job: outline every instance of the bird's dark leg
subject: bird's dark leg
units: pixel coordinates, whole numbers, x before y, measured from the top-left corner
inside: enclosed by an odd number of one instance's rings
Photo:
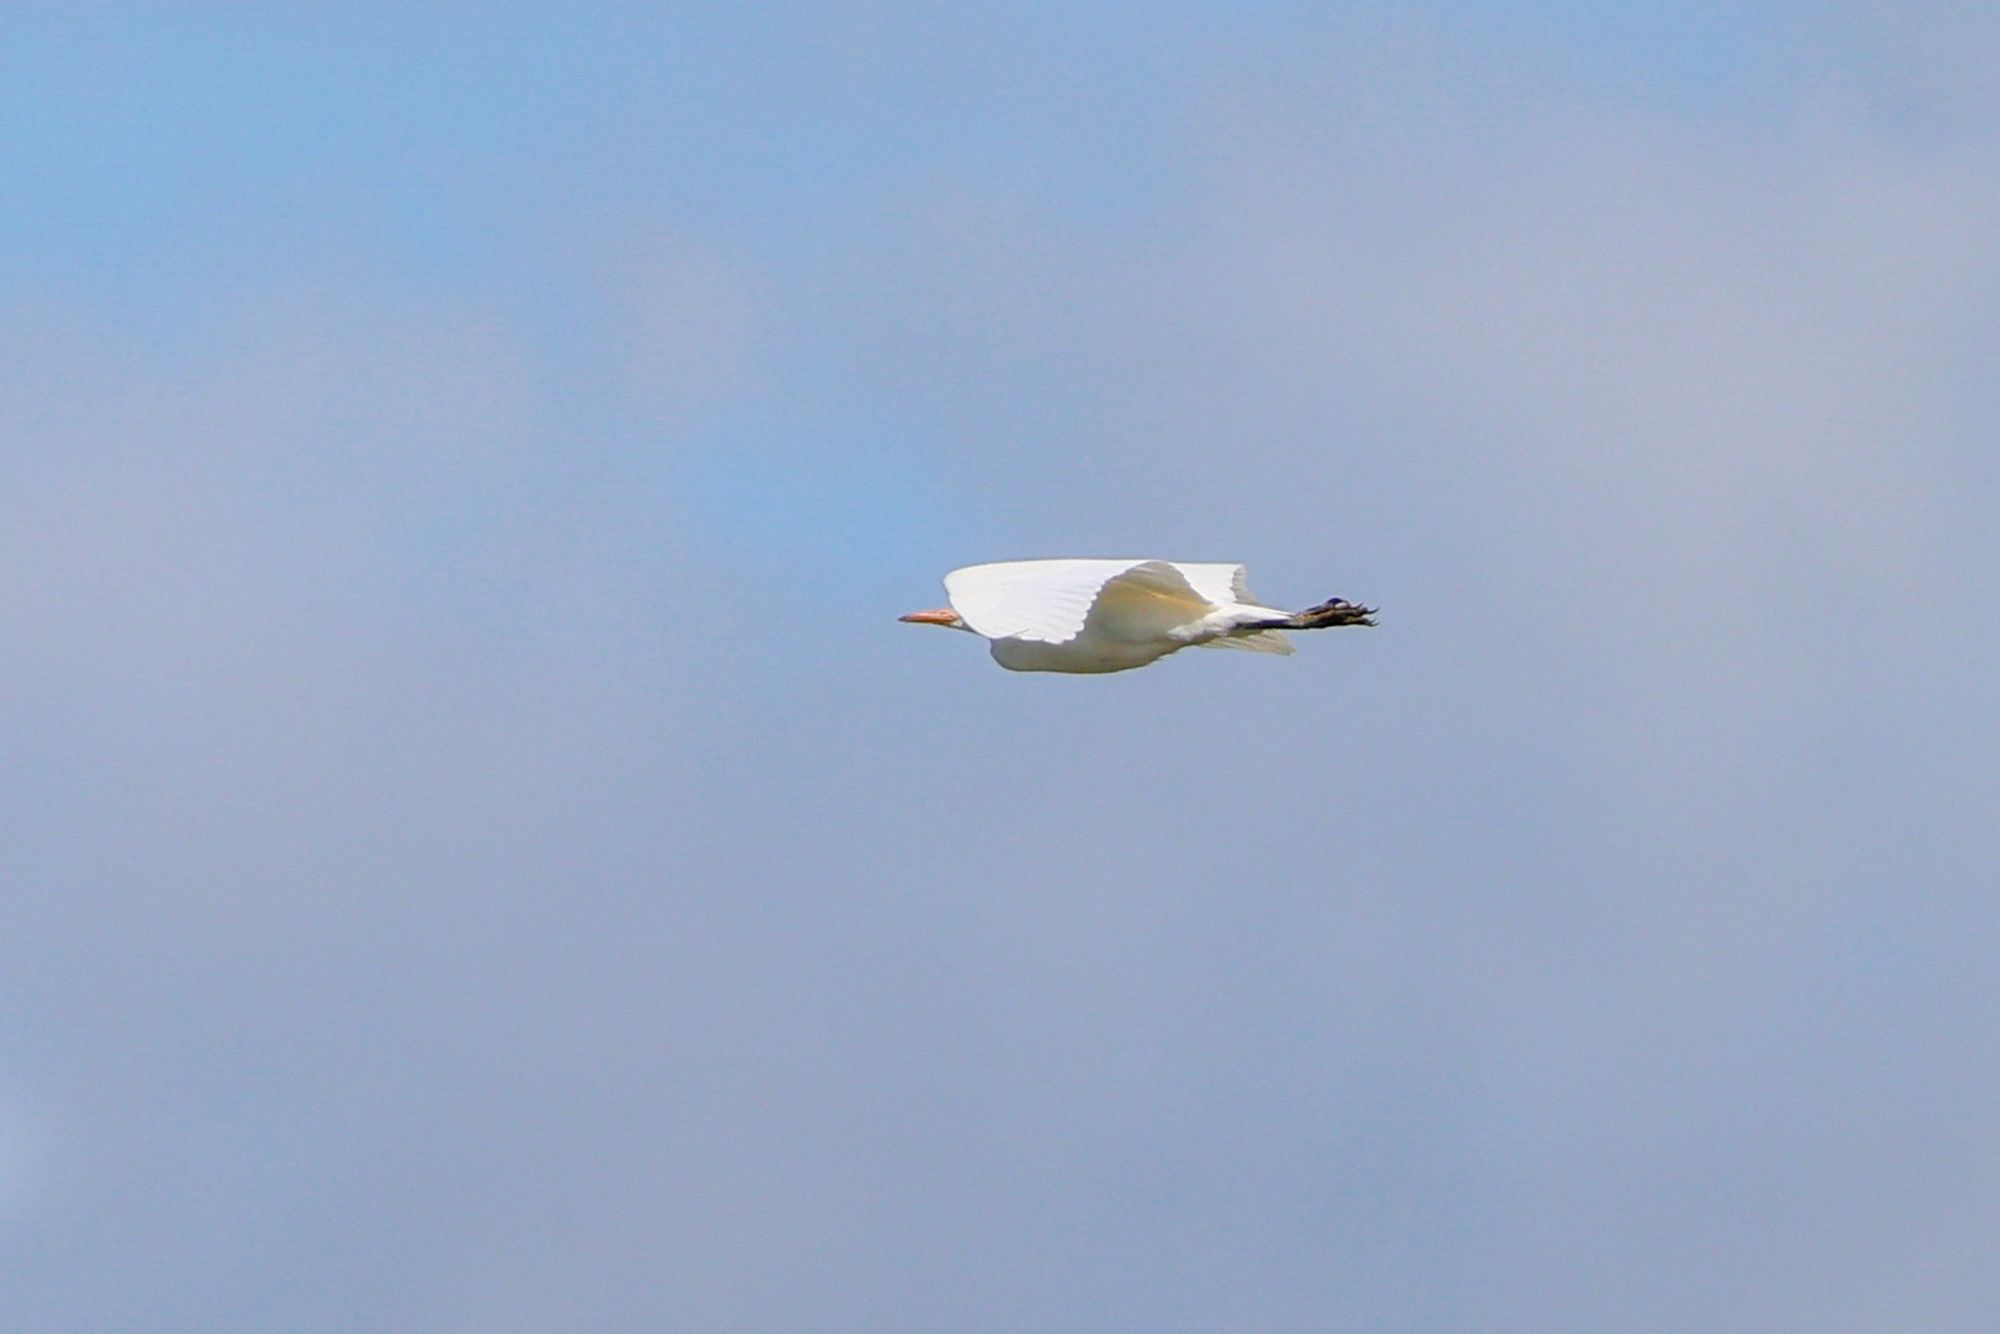
[[[1376,609],[1335,598],[1299,612],[1280,624],[1278,628],[1303,630],[1347,626],[1373,626],[1377,623],[1373,619]]]

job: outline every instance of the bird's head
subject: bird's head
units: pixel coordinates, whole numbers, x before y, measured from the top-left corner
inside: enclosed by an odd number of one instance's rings
[[[941,609],[917,611],[899,617],[900,622],[937,625],[959,629],[969,629],[957,612],[948,608]]]

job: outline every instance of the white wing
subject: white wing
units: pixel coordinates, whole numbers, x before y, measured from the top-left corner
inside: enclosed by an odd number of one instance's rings
[[[1242,564],[1174,562],[1175,566],[1200,595],[1216,605],[1263,606],[1248,589],[1245,568]],[[1290,655],[1294,650],[1287,636],[1275,629],[1246,634],[1227,635],[1203,641],[1201,647],[1236,649],[1282,655]],[[1282,616],[1284,612],[1273,610],[1273,615]]]
[[[1143,562],[1106,582],[1087,617],[1083,633],[1088,637],[1125,644],[1150,645],[1179,642],[1177,632],[1206,618],[1214,608],[1175,566],[1165,561]]]
[[[945,577],[945,588],[953,609],[973,631],[990,639],[1018,637],[1053,643],[1073,638],[1082,628],[1090,607],[1104,583],[1137,562],[1078,560],[1044,560],[982,564],[954,570]]]
[[[972,630],[990,639],[1010,638],[1062,644],[1089,630],[1121,639],[1153,638],[1208,612],[1207,600],[1174,565],[1159,561],[1059,559],[995,563],[962,568],[947,575],[944,583],[953,608]]]
[[[1173,562],[1174,566],[1200,594],[1210,602],[1224,606],[1234,603],[1254,603],[1255,599],[1249,594],[1245,581],[1245,567],[1240,564]]]
[[[1242,564],[1173,562],[1175,566],[1201,595],[1219,606],[1240,606],[1264,611],[1275,617],[1287,616],[1288,612],[1267,606],[1248,590],[1245,568]]]

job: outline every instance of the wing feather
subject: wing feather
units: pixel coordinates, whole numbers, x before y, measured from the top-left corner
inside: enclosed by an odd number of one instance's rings
[[[1012,638],[1056,644],[1068,642],[1086,631],[1133,642],[1154,639],[1208,612],[1213,599],[1187,576],[1190,568],[1202,571],[1203,580],[1213,587],[1218,576],[1208,572],[1234,570],[1231,566],[1180,566],[1164,561],[1129,560],[1055,559],[993,563],[961,568],[946,575],[945,586],[953,608],[971,629],[990,639]]]
[[[945,587],[952,607],[972,630],[989,639],[1018,638],[1050,643],[1063,643],[1081,633],[1091,608],[1107,581],[1143,562],[1138,561],[1057,559],[991,563],[955,569],[945,577]]]
[[[1170,562],[1148,561],[1137,564],[1107,581],[1087,615],[1085,631],[1103,639],[1139,644],[1155,644],[1175,638],[1175,632],[1208,616],[1212,604],[1190,584],[1182,571]]]
[[[1174,566],[1198,593],[1212,603],[1225,606],[1233,603],[1251,601],[1244,586],[1244,568],[1241,564],[1173,562]]]
[[[1175,566],[1201,595],[1218,606],[1233,605],[1259,607],[1265,605],[1248,590],[1246,568],[1243,564],[1174,562]]]

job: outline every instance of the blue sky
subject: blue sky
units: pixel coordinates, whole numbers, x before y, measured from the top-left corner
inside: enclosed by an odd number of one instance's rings
[[[0,1311],[18,1329],[1986,1329],[1996,1322],[1995,1013],[1994,463],[2000,26],[1961,6],[1435,5],[908,7],[18,7],[0,22],[0,569],[0,784],[0,1218],[12,1254]],[[1195,653],[1102,681],[1006,675],[968,640],[895,624],[956,564],[1018,556],[1128,554],[1248,561],[1261,597],[1301,606],[1338,593],[1383,607],[1377,631],[1314,637],[1289,661]]]

